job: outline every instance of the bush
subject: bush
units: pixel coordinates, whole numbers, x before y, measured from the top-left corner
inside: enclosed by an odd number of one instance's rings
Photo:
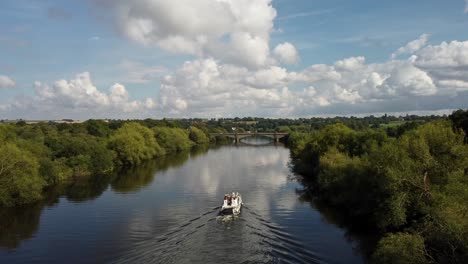
[[[39,176],[39,165],[37,160],[30,152],[20,149],[13,143],[7,143],[9,142],[1,144],[0,149],[0,169],[0,205],[5,206],[11,206],[31,203],[40,199],[42,190],[45,185],[45,181]]]
[[[419,234],[399,233],[395,234],[391,234],[385,237],[379,241],[377,248],[372,256],[372,262],[382,264],[419,264],[428,263],[425,251],[424,240]]]
[[[40,160],[40,174],[46,182],[48,186],[51,186],[71,179],[73,174],[73,170],[66,164],[66,158],[61,158],[53,161],[46,157]]]
[[[188,149],[194,144],[190,141],[188,133],[184,130],[180,128],[158,127],[154,127],[153,130],[157,141],[160,146],[164,149],[166,153],[174,153],[182,151]]]
[[[192,126],[192,127],[189,128],[189,136],[190,140],[191,140],[197,144],[204,144],[209,142],[209,137],[200,129]]]
[[[155,138],[152,130],[137,123],[126,123],[111,136],[109,143],[109,147],[116,152],[116,162],[123,165],[135,165],[140,163],[155,156],[160,156],[165,154],[164,149],[160,147]]]

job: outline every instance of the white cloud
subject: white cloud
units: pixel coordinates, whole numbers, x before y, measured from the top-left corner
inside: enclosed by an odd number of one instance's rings
[[[289,77],[286,70],[275,66],[265,70],[250,71],[246,68],[232,65],[219,63],[213,59],[187,61],[178,71],[164,78],[160,90],[160,105],[164,113],[177,116],[227,116],[233,113],[252,113],[258,110],[273,113],[281,112],[281,109],[289,107],[285,102],[285,98],[289,98],[289,90],[283,86]]]
[[[269,40],[273,27],[273,21],[276,16],[276,10],[272,7],[271,0],[200,0],[196,1],[190,0],[175,0],[171,1],[159,0],[126,1],[122,0],[90,0],[107,11],[111,11],[111,17],[120,32],[129,39],[147,46],[156,46],[172,52],[193,54],[204,58],[213,57],[231,62],[239,63],[251,67],[259,67],[271,62],[269,58]]]
[[[360,57],[353,57],[344,59],[336,62],[335,65],[336,68],[339,69],[346,71],[355,71],[361,69],[363,66],[364,68],[365,58],[362,56],[358,56]]]
[[[468,42],[452,42],[423,48],[414,52],[414,56],[409,60],[390,60],[386,62],[368,64],[362,56],[343,59],[331,65],[320,64],[312,65],[299,72],[292,72],[278,66],[270,66],[255,70],[220,62],[213,59],[197,60],[186,62],[183,67],[176,72],[165,77],[160,92],[160,102],[163,112],[176,116],[235,116],[256,115],[273,117],[284,116],[303,116],[331,112],[343,114],[378,111],[383,112],[455,108],[463,104],[463,98],[468,99],[468,60],[465,60],[465,55],[468,50]]]
[[[468,13],[468,0],[465,0],[465,7],[464,12],[467,13]]]
[[[259,70],[255,72],[246,78],[246,83],[255,88],[263,88],[268,89],[277,88],[281,88],[287,84],[288,80],[289,73],[285,68],[281,68],[276,66],[272,66],[271,68]]]
[[[0,75],[0,88],[10,88],[16,86],[16,84],[14,80],[13,80],[9,77],[4,75]]]
[[[453,41],[449,43],[443,41],[440,45],[430,46],[423,49],[418,53],[415,61],[418,66],[426,68],[436,68],[459,67],[464,67],[468,65],[468,41],[461,42],[459,41]]]
[[[287,42],[277,45],[274,51],[275,56],[283,63],[288,64],[296,64],[299,60],[299,55],[297,49],[291,43]]]
[[[156,104],[152,99],[148,98],[143,101],[131,100],[127,90],[124,86],[118,83],[111,86],[108,93],[102,92],[93,84],[90,74],[87,71],[76,75],[72,80],[59,80],[50,85],[37,81],[33,85],[36,95],[32,97],[21,97],[12,102],[4,107],[13,112],[25,113],[31,116],[42,118],[56,115],[59,117],[70,116],[74,118],[81,116],[85,113],[87,118],[96,117],[114,117],[125,116],[128,114],[142,112],[146,113],[151,110],[156,108]]]
[[[389,78],[386,79],[382,86],[390,96],[397,95],[412,95],[419,96],[432,95],[437,92],[437,88],[434,83],[430,76],[425,72],[417,68],[412,65],[403,65],[394,69]]]
[[[425,46],[430,36],[429,34],[422,34],[419,38],[408,43],[403,47],[400,47],[396,52],[391,55],[392,59],[394,59],[403,54],[411,54],[419,50]]]
[[[440,80],[438,82],[440,86],[455,90],[468,90],[468,83],[467,81],[459,80]]]
[[[108,92],[101,91],[93,83],[89,73],[82,73],[69,80],[59,80],[51,85],[35,82],[36,96],[19,98],[7,105],[0,106],[2,110],[17,116],[23,113],[58,113],[60,117],[76,115],[91,117],[141,117],[142,113],[152,117],[219,117],[240,116],[299,117],[326,114],[340,114],[345,115],[378,112],[405,112],[466,107],[468,96],[468,42],[452,41],[411,50],[412,56],[407,60],[393,59],[380,63],[367,63],[364,56],[345,58],[330,64],[315,64],[295,72],[273,63],[266,63],[263,67],[252,68],[247,65],[228,63],[224,60],[211,57],[194,59],[186,62],[177,70],[162,77],[158,99],[146,98],[134,101],[123,84],[114,84]],[[163,73],[156,67],[149,67],[133,61],[124,61],[121,65],[130,74],[123,79],[133,79],[133,82],[146,82]]]

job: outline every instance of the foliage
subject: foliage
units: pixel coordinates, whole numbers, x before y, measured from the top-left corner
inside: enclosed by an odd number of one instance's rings
[[[189,136],[190,140],[191,140],[197,144],[201,144],[208,143],[209,141],[209,137],[200,129],[196,127],[192,126],[189,129]]]
[[[66,164],[67,160],[64,158],[53,160],[46,158],[40,159],[40,169],[39,171],[48,185],[53,185],[69,180],[73,174],[73,170]]]
[[[188,133],[183,129],[179,128],[161,127],[153,127],[153,131],[157,141],[164,150],[168,153],[174,153],[189,149],[194,144],[190,141]]]
[[[295,168],[303,174],[304,167],[313,182],[313,190],[316,197],[334,207],[361,224],[376,228],[385,234],[400,230],[411,229],[421,234],[424,239],[423,245],[427,245],[429,258],[441,263],[466,261],[468,257],[468,207],[465,203],[468,199],[468,146],[463,143],[465,136],[456,129],[452,129],[452,123],[441,120],[418,125],[407,130],[396,138],[389,137],[380,129],[366,129],[357,131],[340,124],[331,125],[321,130],[308,133],[292,133],[289,140]],[[388,248],[392,241],[397,241],[400,237],[391,237],[383,242]],[[380,256],[388,251],[390,262],[392,253],[387,249],[379,251]]]
[[[65,166],[71,167],[73,176],[85,176],[93,174],[102,174],[113,170],[114,166],[112,153],[106,148],[106,141],[86,134],[73,134],[64,132],[58,135],[58,136],[46,138],[46,144],[52,152],[53,160],[58,160],[62,159],[62,161],[55,164],[60,166],[64,174],[67,169]]]
[[[107,137],[110,133],[110,129],[107,123],[101,120],[89,120],[85,122],[85,124],[88,134],[99,137]]]
[[[14,143],[7,142],[0,145],[0,153],[3,153],[0,157],[0,205],[11,206],[17,204],[27,204],[41,198],[42,189],[45,184],[44,180],[39,175],[39,165],[37,160],[30,152],[21,149]]]
[[[135,165],[140,163],[145,160],[149,159],[156,156],[160,156],[165,154],[164,150],[158,143],[155,138],[152,130],[137,123],[126,123],[110,137],[109,143],[109,147],[116,152],[116,159],[118,163],[125,165]]]
[[[467,143],[468,143],[468,110],[464,110],[466,111],[460,109],[452,113],[449,117],[453,123],[454,127],[458,129],[462,129],[463,130],[465,135],[465,139],[464,142]]]
[[[429,262],[425,254],[424,240],[421,236],[416,234],[400,233],[392,234],[385,237],[379,241],[377,248],[372,257],[373,263],[390,264],[421,264]]]
[[[34,202],[40,199],[44,188],[51,189],[55,186],[63,183],[74,184],[80,178],[91,176],[102,177],[111,173],[117,166],[130,166],[138,164],[145,160],[171,153],[180,152],[191,148],[194,144],[189,137],[189,131],[180,127],[183,123],[173,120],[154,120],[149,119],[136,122],[131,122],[119,120],[104,121],[100,120],[89,120],[83,123],[74,124],[64,123],[45,123],[29,124],[24,121],[13,123],[0,124],[0,141],[2,148],[2,156],[0,161],[3,165],[0,179],[1,183],[0,190],[1,197],[0,206],[12,206]],[[202,122],[193,123],[200,128],[193,127],[190,131],[197,142],[207,142],[206,127]]]

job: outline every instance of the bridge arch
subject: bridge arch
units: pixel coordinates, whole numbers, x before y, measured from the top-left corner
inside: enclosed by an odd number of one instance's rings
[[[253,133],[243,132],[239,132],[237,133],[211,133],[212,136],[216,137],[221,136],[225,136],[231,138],[232,138],[237,142],[235,143],[239,143],[241,139],[249,137],[261,136],[270,138],[274,140],[275,142],[279,142],[279,140],[289,135],[289,133],[273,132],[257,132]]]

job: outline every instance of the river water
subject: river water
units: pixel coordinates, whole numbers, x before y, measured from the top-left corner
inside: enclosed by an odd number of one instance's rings
[[[52,190],[44,203],[25,208],[0,209],[0,263],[360,263],[364,262],[358,241],[344,229],[337,226],[324,214],[300,197],[301,183],[289,168],[290,157],[289,150],[281,145],[242,145],[226,146],[208,149],[203,148],[149,162],[139,167],[117,175],[83,180],[72,185]],[[224,194],[235,190],[242,194],[244,206],[240,216],[226,222],[216,216]],[[259,138],[247,140],[248,144],[261,144],[269,142]]]

